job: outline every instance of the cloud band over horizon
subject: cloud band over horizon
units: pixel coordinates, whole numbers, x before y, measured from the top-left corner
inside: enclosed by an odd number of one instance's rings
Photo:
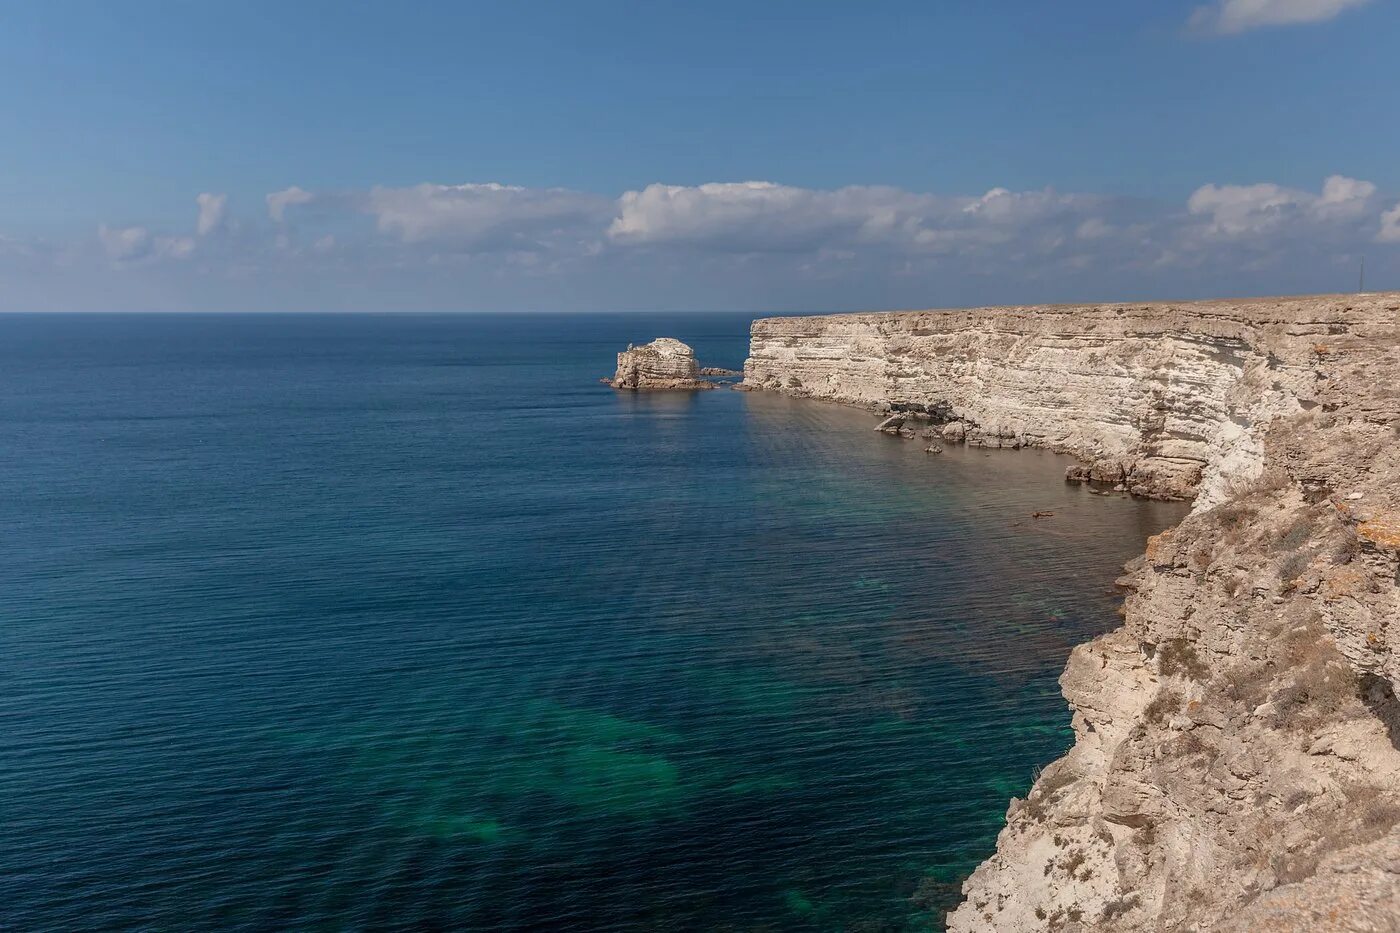
[[[0,274],[42,280],[44,273],[89,268],[120,295],[124,281],[161,294],[157,307],[226,308],[218,289],[237,296],[240,282],[276,280],[265,307],[339,306],[336,295],[364,281],[384,282],[401,307],[574,308],[722,306],[755,309],[995,302],[1013,294],[1054,301],[1096,287],[1172,298],[1276,274],[1281,285],[1311,280],[1332,291],[1369,249],[1377,276],[1400,263],[1400,203],[1368,181],[1333,174],[1314,192],[1273,184],[1204,184],[1178,205],[1101,194],[995,188],[978,195],[938,195],[879,185],[814,189],[763,181],[690,185],[649,184],[613,198],[581,191],[490,183],[434,184],[324,192],[295,186],[268,193],[259,209],[240,214],[224,193],[200,192],[191,231],[103,224],[92,241],[47,244],[0,230]],[[677,300],[687,282],[698,301]],[[80,308],[71,296],[48,307]],[[1159,294],[1173,281],[1183,283],[1173,294]]]

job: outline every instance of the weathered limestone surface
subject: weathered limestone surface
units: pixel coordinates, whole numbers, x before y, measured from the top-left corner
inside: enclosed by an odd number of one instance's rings
[[[995,852],[964,885],[964,902],[947,921],[952,931],[1127,930],[1400,931],[1400,531],[1400,293],[1174,304],[994,309],[773,319],[754,322],[748,385],[918,413],[941,423],[944,442],[1046,446],[1090,461],[1093,475],[1150,495],[1199,496],[1183,524],[1154,538],[1120,582],[1127,592],[1122,627],[1075,649],[1060,682],[1073,711],[1074,747],[1041,774],[1025,800],[1013,800]]]
[[[865,405],[887,404],[962,426],[967,443],[996,447],[1038,446],[1071,453],[1087,462],[1082,477],[1123,484],[1138,494],[1175,498],[1191,498],[1204,480],[1209,488],[1258,468],[1259,437],[1253,426],[1316,404],[1318,363],[1338,335],[1364,336],[1393,328],[1400,296],[1382,295],[1161,304],[1019,307],[762,319],[754,323],[744,385]]]
[[[677,339],[662,337],[640,347],[629,346],[625,351],[618,354],[616,373],[611,380],[604,380],[615,388],[634,390],[704,389],[715,388],[715,383],[702,379],[692,348]]]

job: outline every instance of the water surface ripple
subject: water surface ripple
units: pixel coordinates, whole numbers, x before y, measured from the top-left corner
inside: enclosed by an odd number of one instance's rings
[[[1040,452],[922,451],[924,444],[875,436],[868,413],[755,393],[620,395],[596,384],[622,346],[665,334],[688,340],[708,365],[741,365],[749,319],[736,316],[112,316],[0,316],[0,527],[7,529],[0,587],[0,927],[7,929],[934,929],[966,873],[991,851],[1008,800],[1068,744],[1068,714],[1055,682],[1071,645],[1113,626],[1115,569],[1182,509],[1095,495],[1060,482],[1064,459]]]

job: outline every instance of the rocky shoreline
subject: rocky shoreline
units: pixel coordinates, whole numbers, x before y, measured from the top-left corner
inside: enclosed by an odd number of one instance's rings
[[[1136,495],[1195,500],[1182,524],[1150,540],[1145,554],[1126,568],[1123,626],[1074,650],[1060,682],[1073,712],[1075,745],[1040,774],[1026,799],[1012,801],[995,852],[965,883],[963,904],[947,917],[952,931],[1127,930],[1400,930],[1400,461],[1400,293],[1180,303],[1055,306],[776,318],[754,321],[743,387],[863,405],[896,416],[895,434],[922,421],[945,443],[1054,449],[1079,458],[1066,479],[1111,484]]]

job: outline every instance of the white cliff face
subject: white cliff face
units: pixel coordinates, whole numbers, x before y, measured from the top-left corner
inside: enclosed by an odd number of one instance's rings
[[[1123,483],[1139,494],[1178,498],[1194,496],[1207,466],[1213,466],[1212,482],[1227,483],[1238,470],[1250,473],[1249,443],[1225,428],[1231,424],[1248,434],[1256,424],[1308,401],[1316,393],[1314,347],[1335,329],[1384,323],[1388,313],[1383,295],[1363,301],[1305,299],[1153,305],[1055,306],[764,319],[754,322],[745,385],[866,405],[887,403],[965,424],[969,443],[987,446],[1040,446],[1070,453],[1089,463],[1084,476]],[[1239,449],[1233,458],[1218,455],[1223,446]]]
[[[694,353],[691,347],[676,339],[662,337],[640,347],[629,346],[626,351],[618,354],[616,372],[610,383],[614,388],[634,390],[712,388],[712,384],[701,379]]]
[[[1073,711],[1075,746],[1040,775],[1026,800],[1013,800],[995,853],[965,884],[963,905],[948,917],[950,930],[1400,930],[1400,544],[1400,293],[1164,305],[1015,308],[773,319],[755,322],[745,382],[750,387],[913,411],[945,423],[944,439],[993,446],[1044,446],[1087,460],[1078,477],[1120,482],[1138,494],[1197,498],[1190,517],[1156,539],[1121,582],[1127,590],[1123,627],[1074,650],[1060,683]]]

